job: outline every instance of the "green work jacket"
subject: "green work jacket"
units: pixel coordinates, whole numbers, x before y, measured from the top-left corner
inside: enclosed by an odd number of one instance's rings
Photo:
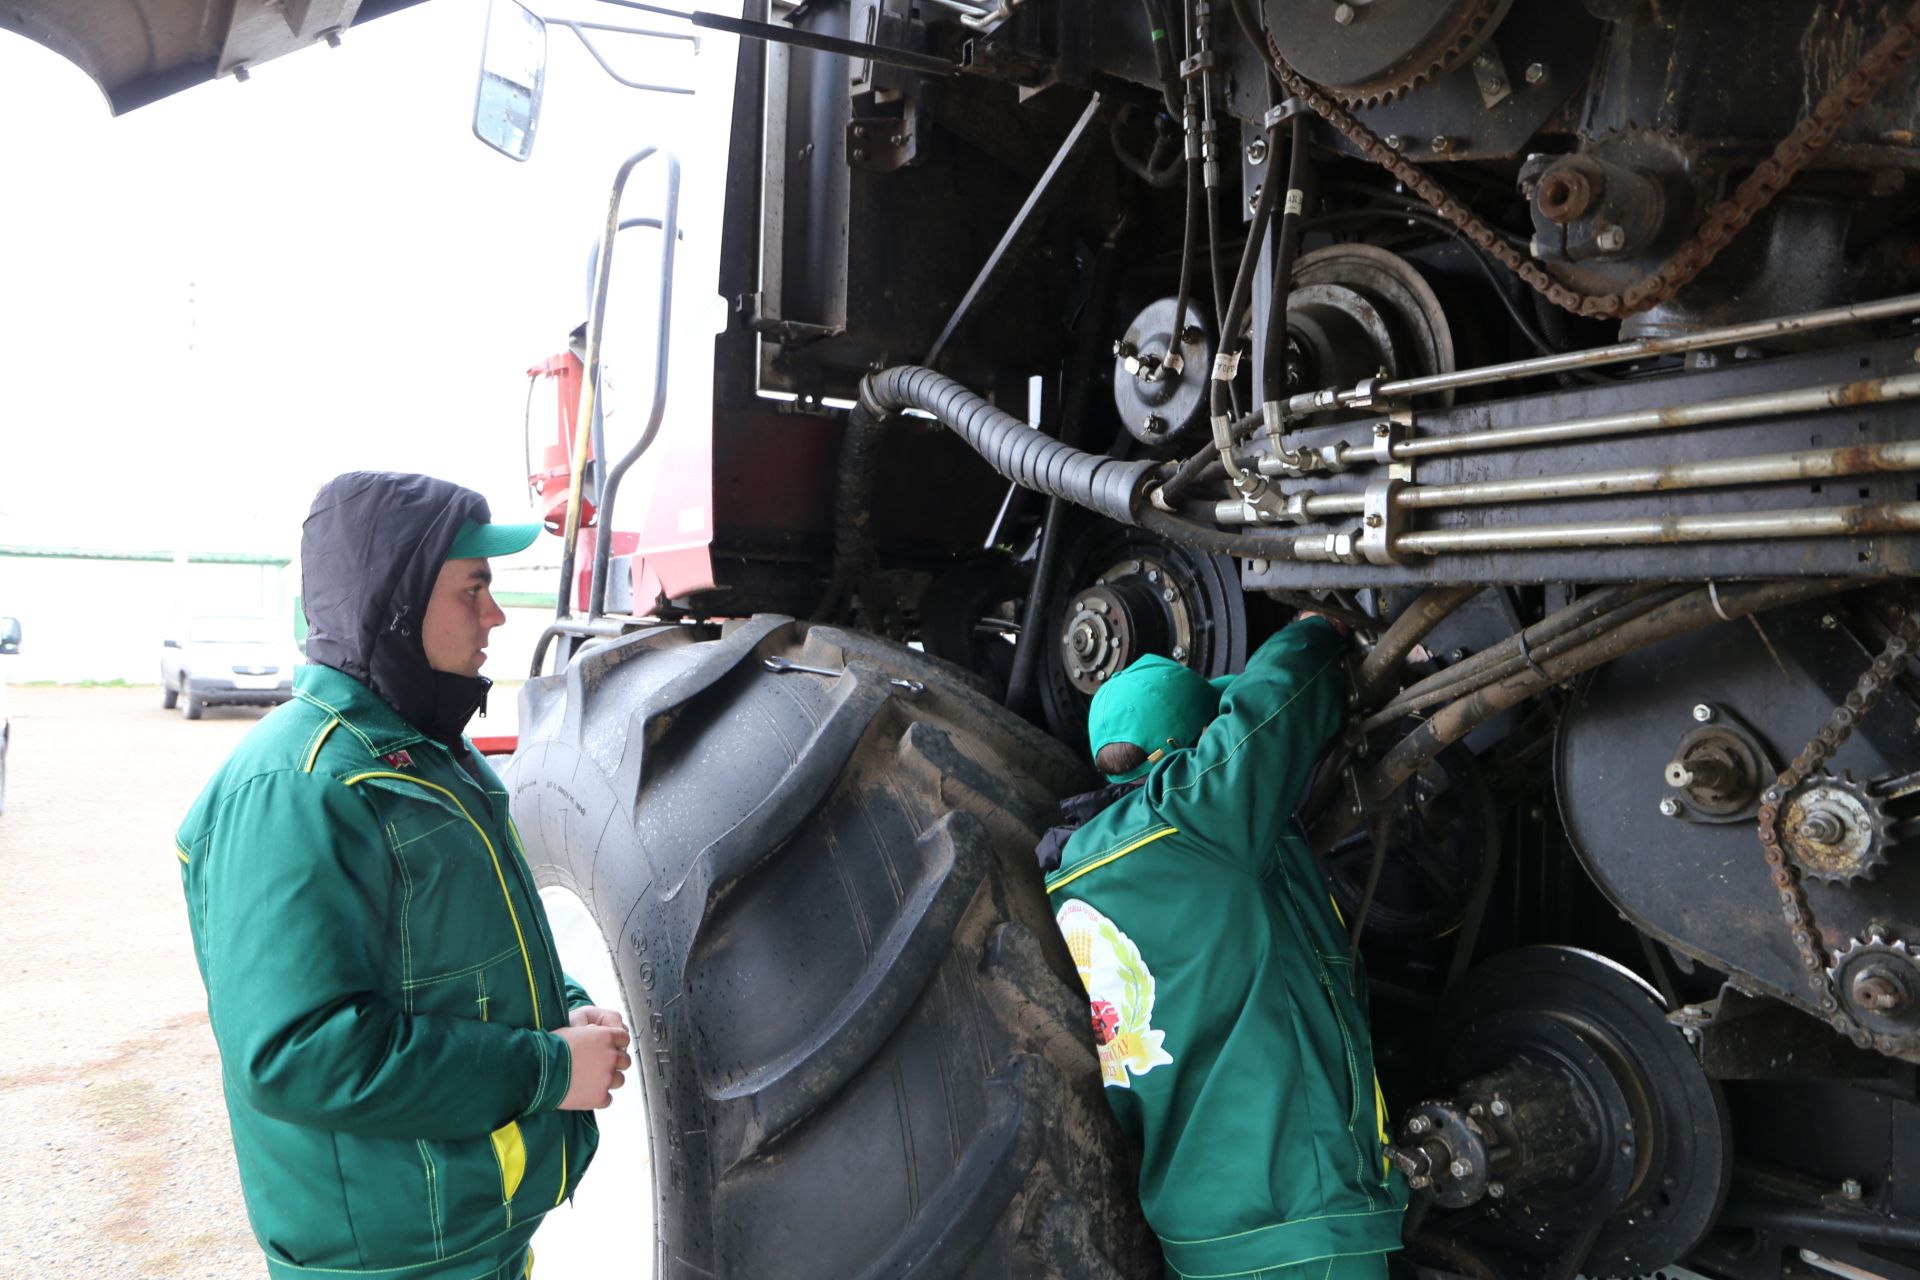
[[[1091,999],[1106,1097],[1142,1156],[1140,1200],[1172,1272],[1181,1277],[1245,1276],[1285,1265],[1398,1249],[1406,1189],[1386,1162],[1383,1108],[1373,1076],[1364,977],[1351,965],[1345,932],[1292,816],[1317,753],[1338,724],[1345,704],[1340,644],[1330,623],[1308,619],[1269,639],[1222,695],[1218,716],[1192,748],[1170,753],[1131,791],[1076,830],[1047,882],[1050,901]]]
[[[475,752],[471,772],[350,676],[312,664],[297,670],[294,697],[250,732],[195,802],[176,838],[189,921],[220,1059],[238,1166],[251,1224],[275,1279],[377,1273],[385,1280],[467,1277],[522,1252],[541,1218],[575,1188],[598,1142],[590,1112],[556,1110],[571,1083],[568,1047],[551,1034],[587,996],[563,976],[500,781]]]

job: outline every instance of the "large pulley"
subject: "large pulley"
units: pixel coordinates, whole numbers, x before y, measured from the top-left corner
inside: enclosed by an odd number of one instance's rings
[[[1535,947],[1504,953],[1469,973],[1440,1016],[1435,1047],[1443,1091],[1405,1116],[1392,1157],[1434,1215],[1458,1214],[1457,1220],[1433,1225],[1491,1250],[1605,1277],[1646,1275],[1681,1258],[1698,1243],[1720,1211],[1731,1175],[1725,1103],[1653,990],[1629,970],[1601,956],[1568,947]]]
[[[1168,543],[1138,529],[1092,524],[1065,552],[1047,613],[1053,628],[1046,638],[1043,704],[1049,730],[1078,750],[1086,748],[1086,718],[1093,696],[1104,683],[1137,658],[1150,653],[1164,655],[1210,678],[1240,670],[1248,654],[1246,609],[1233,560]]]

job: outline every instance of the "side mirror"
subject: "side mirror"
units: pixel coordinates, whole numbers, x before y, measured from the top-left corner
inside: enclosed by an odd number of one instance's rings
[[[18,654],[22,636],[21,624],[16,617],[0,617],[0,655]]]
[[[546,28],[543,20],[515,0],[490,0],[474,114],[474,133],[482,142],[515,160],[524,161],[531,155],[543,91],[546,56]]]
[[[172,639],[167,639],[163,641],[163,647],[171,649],[179,649],[183,647],[178,640]]]

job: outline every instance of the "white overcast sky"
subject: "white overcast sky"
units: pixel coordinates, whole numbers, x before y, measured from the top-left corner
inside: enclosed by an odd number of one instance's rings
[[[521,433],[527,366],[559,350],[584,313],[586,256],[604,221],[608,188],[620,160],[646,143],[675,146],[688,166],[687,250],[700,259],[719,220],[701,188],[720,181],[721,139],[687,133],[726,111],[620,88],[604,76],[564,29],[551,28],[546,105],[532,161],[517,165],[474,140],[470,122],[485,0],[436,0],[347,32],[341,49],[315,47],[258,67],[248,83],[218,80],[115,119],[86,75],[42,47],[0,31],[0,111],[12,122],[0,235],[0,543],[291,552],[313,491],[326,477],[355,467],[430,471],[486,492],[499,518],[525,518]],[[701,49],[609,36],[608,58],[640,78],[694,80],[732,71],[734,41],[704,33]],[[645,15],[575,0],[559,11],[596,21],[648,25]],[[651,213],[651,188],[637,180],[623,211]],[[628,235],[617,263],[658,252]]]

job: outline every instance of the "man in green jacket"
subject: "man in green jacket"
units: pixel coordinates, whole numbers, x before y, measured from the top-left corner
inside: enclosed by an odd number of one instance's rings
[[[248,1214],[274,1280],[364,1275],[389,1280],[520,1280],[531,1271],[529,1240],[544,1214],[572,1194],[597,1145],[593,1113],[623,1081],[628,1035],[618,1012],[598,1008],[563,974],[499,779],[461,733],[490,685],[479,673],[490,631],[505,619],[491,597],[487,558],[524,549],[539,527],[494,525],[481,495],[425,476],[353,472],[322,488],[304,527],[301,554],[310,664],[296,671],[295,696],[251,730],[196,801],[176,837],[190,926],[204,982]]]
[[[1351,961],[1343,927],[1292,816],[1319,750],[1339,724],[1344,707],[1342,640],[1330,621],[1298,621],[1260,647],[1240,676],[1212,683],[1164,657],[1142,657],[1101,688],[1092,705],[1088,728],[1097,766],[1115,785],[1062,804],[1071,826],[1051,831],[1039,850],[1051,904],[1089,995],[1107,1099],[1142,1157],[1140,1200],[1173,1276],[1262,1277],[1271,1280],[1378,1280],[1399,1243],[1405,1183],[1387,1164],[1383,1106],[1373,1077],[1364,977]]]

